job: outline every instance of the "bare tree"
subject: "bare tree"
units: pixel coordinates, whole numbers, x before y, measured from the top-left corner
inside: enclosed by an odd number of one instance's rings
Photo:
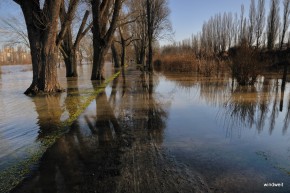
[[[85,37],[84,37],[80,43],[79,52],[80,52],[82,57],[86,60],[87,63],[93,63],[93,40],[92,35],[91,33],[87,33]]]
[[[1,26],[3,30],[4,31],[0,32],[5,38],[5,43],[9,44],[10,45],[20,44],[24,45],[28,48],[30,47],[29,43],[28,36],[26,28],[24,19],[20,17],[10,17],[6,18],[2,18],[1,21]]]
[[[91,0],[92,9],[93,17],[93,29],[92,27],[93,35],[93,41],[94,53],[93,66],[92,71],[91,80],[99,80],[104,79],[102,75],[102,71],[104,64],[104,58],[111,44],[115,30],[116,30],[119,15],[122,5],[122,0]]]
[[[40,92],[58,92],[62,90],[58,82],[57,75],[57,59],[59,47],[63,39],[68,27],[68,23],[72,20],[79,0],[72,0],[69,2],[68,13],[66,18],[66,22],[62,23],[60,32],[58,34],[58,27],[59,23],[58,20],[61,8],[63,4],[63,0],[45,0],[42,7],[39,0],[12,0],[20,5],[24,16],[27,28],[29,42],[30,44],[33,72],[33,78],[31,86],[26,90],[25,94],[36,94]]]
[[[286,31],[288,30],[289,24],[290,6],[290,0],[284,0],[283,3],[283,8],[284,6],[283,13],[283,19],[281,29],[282,29],[281,32],[280,51],[282,49],[285,37]]]
[[[239,24],[238,15],[236,12],[234,18],[233,22],[233,26],[231,32],[233,36],[234,41],[233,42],[233,43],[235,47],[238,43],[238,38],[239,40],[238,34],[239,36],[238,32]]]
[[[244,4],[241,5],[240,21],[240,27],[239,36],[240,38],[239,43],[241,44],[246,38],[245,29],[246,31],[245,26],[246,21],[245,23],[245,21],[246,19],[244,15],[245,11],[244,6]]]
[[[128,29],[127,27],[129,26],[119,26],[118,30],[119,32],[120,41],[116,41],[119,42],[121,45],[121,66],[125,66],[126,50],[126,48],[135,40],[131,37],[134,37],[130,34],[128,34]]]
[[[259,0],[258,3],[256,14],[256,31],[255,29],[256,35],[256,47],[258,48],[260,47],[261,39],[263,35],[265,26],[265,0]]]
[[[168,4],[168,0],[146,0],[146,6],[147,22],[147,26],[148,46],[148,67],[149,71],[153,70],[152,64],[153,56],[153,41],[157,39],[161,34],[164,30],[167,30],[171,28],[170,22],[169,22],[168,18],[170,13]]]
[[[276,39],[277,39],[280,22],[279,11],[279,0],[272,0],[271,2],[269,15],[268,16],[267,34],[267,47],[270,51],[271,50],[274,48]]]
[[[87,25],[87,21],[89,16],[89,11],[86,11],[83,17],[76,36],[74,42],[73,39],[73,35],[72,22],[69,23],[69,26],[66,33],[63,41],[61,45],[60,50],[64,59],[64,60],[66,67],[66,76],[69,77],[76,77],[78,76],[77,69],[77,52],[79,49],[80,42],[82,39],[91,28],[92,26],[92,22],[88,24]],[[64,23],[67,16],[67,12],[65,8],[61,9],[60,17],[61,23]]]
[[[130,22],[129,28],[133,36],[133,37],[136,41],[133,42],[133,46],[135,51],[135,57],[137,64],[142,64],[144,67],[145,63],[145,56],[147,45],[147,31],[146,10],[146,5],[144,1],[145,0],[131,0],[129,4],[129,8],[131,13],[135,13],[131,15],[132,19],[137,18],[135,22],[131,23]]]
[[[131,1],[125,1],[124,4],[123,9],[118,22],[117,34],[116,35],[115,42],[118,42],[120,46],[121,54],[120,53],[121,62],[120,64],[122,67],[126,65],[125,64],[127,48],[132,42],[140,40],[138,37],[134,38],[134,31],[130,31],[132,29],[130,25],[131,23],[135,23],[139,19],[140,15],[137,10],[133,9],[130,9],[132,5],[129,5],[133,2]],[[115,66],[118,66],[118,62],[119,58],[117,55],[117,49],[113,47],[115,47],[115,46],[112,41],[112,47],[111,45],[113,57],[115,61]]]
[[[228,49],[230,49],[232,45],[233,41],[233,31],[232,29],[234,28],[233,17],[232,13],[228,13],[227,15],[226,28],[226,35],[228,39]]]
[[[255,0],[251,0],[250,8],[249,13],[249,27],[248,32],[249,38],[248,36],[249,45],[252,46],[254,42],[255,35],[256,21],[256,13]]]

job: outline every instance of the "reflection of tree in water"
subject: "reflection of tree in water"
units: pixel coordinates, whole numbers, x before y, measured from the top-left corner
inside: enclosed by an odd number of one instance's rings
[[[255,127],[260,134],[266,126],[269,128],[269,134],[271,135],[274,129],[276,124],[276,120],[279,115],[279,94],[283,98],[283,91],[279,93],[279,87],[278,80],[273,80],[271,81],[266,79],[256,86],[243,87],[239,87],[233,92],[231,97],[224,105],[225,110],[224,121],[227,126],[229,134],[234,129],[243,127],[250,128]],[[287,119],[288,113],[286,113],[283,130],[284,135],[288,127],[287,123]]]
[[[289,99],[288,104],[288,106],[286,114],[284,120],[283,130],[283,134],[286,134],[287,130],[289,126],[290,120],[290,93],[288,99]]]
[[[135,70],[128,70],[124,76],[119,76],[116,81],[112,82],[112,90],[109,96],[107,89],[96,97],[96,112],[91,112],[91,108],[73,124],[69,133],[59,139],[52,148],[47,151],[42,159],[39,172],[38,172],[15,190],[14,192],[113,192],[142,192],[143,189],[147,192],[193,192],[197,189],[202,189],[204,185],[192,186],[192,184],[201,184],[195,173],[190,171],[185,171],[172,159],[166,154],[166,150],[163,150],[161,145],[163,141],[165,124],[165,120],[167,116],[165,108],[168,103],[165,97],[155,92],[155,88],[158,80],[151,74],[141,73]],[[95,89],[98,89],[97,84]]]
[[[179,89],[182,89],[186,91],[190,91],[193,87],[194,88],[199,91],[199,95],[200,99],[205,101],[211,105],[216,107],[219,106],[223,106],[224,101],[228,99],[232,85],[231,84],[228,77],[224,74],[222,74],[218,77],[205,77],[200,75],[194,74],[190,74],[186,73],[182,74],[175,74],[169,73],[163,72],[165,73],[161,73],[166,77],[167,80],[174,81],[177,85]]]
[[[120,163],[121,149],[124,142],[120,137],[121,128],[107,99],[106,91],[99,93],[96,99],[96,116],[92,116],[84,115],[85,124],[80,124],[78,121],[74,122],[69,133],[62,137],[45,153],[40,166],[39,172],[26,183],[16,189],[15,192],[41,192],[45,193],[58,192],[113,192],[116,188],[116,178],[120,175],[120,171],[119,167]],[[44,118],[42,115],[40,118]]]
[[[274,95],[272,107],[270,111],[271,113],[270,112],[270,117],[269,121],[270,119],[269,129],[269,133],[272,134],[272,132],[274,129],[276,121],[276,119],[278,115],[278,103],[279,87],[277,86],[278,84],[278,79],[276,83],[276,86],[274,86],[274,90],[271,92],[274,92]]]
[[[162,73],[167,79],[176,82],[178,88],[189,90],[193,89],[199,94],[200,100],[204,100],[209,106],[218,107],[222,109],[218,115],[222,120],[227,129],[227,134],[232,135],[233,130],[237,130],[240,134],[240,128],[245,127],[250,128],[255,127],[260,134],[267,126],[270,135],[271,135],[276,125],[276,121],[279,116],[285,114],[283,129],[283,134],[285,134],[290,122],[290,101],[288,105],[288,109],[284,109],[287,112],[283,112],[284,99],[284,89],[280,82],[276,79],[272,79],[264,77],[259,77],[258,81],[255,86],[243,87],[236,85],[234,81],[230,81],[229,77],[225,75],[218,78],[213,77],[209,78],[197,75],[192,75],[186,74],[182,75],[178,75],[170,73]]]
[[[65,108],[67,111],[70,117],[74,116],[78,110],[81,104],[80,94],[78,86],[78,78],[72,77],[68,77],[67,80],[67,95],[64,102],[65,104]]]
[[[235,127],[240,125],[246,127],[251,127],[254,125],[255,121],[255,114],[257,106],[258,105],[256,100],[257,96],[257,92],[255,87],[253,86],[249,86],[251,87],[239,87],[233,92],[231,97],[225,105],[225,110],[226,108],[225,114],[228,119],[224,121],[231,125],[228,126],[231,129]]]
[[[39,125],[39,134],[38,138],[41,140],[45,137],[50,135],[56,132],[60,129],[61,121],[61,116],[63,112],[63,110],[61,107],[60,100],[60,96],[61,95],[58,94],[54,95],[49,95],[37,96],[33,98],[33,101],[35,105],[35,109],[38,115],[38,120],[37,124]]]
[[[136,86],[135,104],[142,106],[136,111],[131,113],[136,115],[133,120],[133,124],[140,127],[143,131],[147,131],[149,137],[150,137],[160,144],[162,143],[163,139],[163,131],[166,126],[165,123],[165,119],[168,117],[161,102],[156,100],[157,96],[154,96],[154,92],[155,86],[158,82],[152,73],[142,73],[140,76]]]
[[[231,86],[231,85],[226,76],[220,76],[219,79],[214,78],[203,80],[205,79],[201,79],[198,83],[198,84],[200,88],[200,97],[203,101],[204,100],[211,105],[215,107],[220,107],[229,97]]]

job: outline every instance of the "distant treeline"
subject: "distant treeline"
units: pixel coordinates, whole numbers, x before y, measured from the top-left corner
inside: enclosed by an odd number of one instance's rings
[[[230,71],[240,84],[254,84],[257,76],[265,69],[274,69],[271,67],[288,66],[288,53],[290,38],[288,29],[289,25],[290,5],[290,0],[283,0],[283,9],[280,13],[280,0],[270,0],[270,9],[266,17],[265,0],[251,0],[248,18],[245,14],[245,6],[241,5],[241,13],[220,13],[213,16],[203,24],[202,31],[183,41],[166,46],[161,49],[160,55],[156,56],[156,61],[157,67],[174,71],[188,71],[189,68],[184,66],[185,60],[187,64],[191,64],[191,68],[208,76],[223,71]]]

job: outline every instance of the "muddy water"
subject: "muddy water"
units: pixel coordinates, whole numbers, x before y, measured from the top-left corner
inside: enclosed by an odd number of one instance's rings
[[[261,77],[255,87],[239,87],[226,76],[211,79],[194,75],[190,76],[173,74],[144,74],[130,66],[107,87],[105,91],[99,94],[90,105],[72,125],[69,132],[62,137],[50,148],[45,153],[38,167],[31,175],[12,192],[167,192],[290,192],[290,142],[289,125],[290,112],[289,83],[283,93],[280,88],[281,82],[275,79]],[[47,122],[47,114],[53,114],[57,119],[50,119],[49,122],[57,122],[69,116],[69,110],[62,111],[59,107],[49,110],[44,107],[46,113],[40,113],[41,109],[33,111],[38,118],[36,124],[40,126],[42,121]],[[264,187],[269,183],[283,184],[283,187]],[[57,104],[66,99],[60,96],[57,100]],[[40,137],[39,127],[35,127],[35,131]],[[73,102],[67,101],[67,108]]]

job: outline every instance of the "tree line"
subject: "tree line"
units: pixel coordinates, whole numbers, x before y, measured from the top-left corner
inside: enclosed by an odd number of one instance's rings
[[[289,56],[288,51],[290,47],[290,34],[289,30],[290,14],[290,0],[283,0],[281,9],[280,7],[280,0],[273,0],[269,1],[269,11],[266,12],[265,0],[251,0],[247,17],[245,7],[242,3],[240,13],[234,13],[228,12],[215,14],[208,20],[204,22],[201,31],[189,38],[177,43],[163,47],[161,55],[172,55],[172,53],[177,53],[186,54],[194,57],[191,62],[192,68],[208,76],[212,74],[214,71],[218,74],[221,70],[228,70],[232,72],[232,76],[242,85],[253,85],[256,81],[257,76],[260,75],[263,70],[268,69],[283,67],[284,74],[283,79],[287,77],[287,69],[289,64],[288,60]],[[166,60],[164,64],[172,65],[174,60],[175,66],[182,66],[178,64],[184,61],[179,55],[174,58],[171,57],[169,62]]]
[[[33,73],[33,79],[31,85],[24,93],[28,95],[34,95],[40,93],[60,92],[63,90],[60,85],[57,78],[57,66],[58,52],[60,51],[64,59],[67,71],[66,77],[77,77],[77,59],[76,55],[82,40],[86,35],[91,34],[93,49],[93,66],[91,76],[91,80],[100,80],[104,79],[102,73],[105,62],[105,56],[111,48],[117,66],[120,57],[121,65],[125,64],[126,47],[130,46],[134,49],[136,61],[144,66],[145,69],[152,71],[153,49],[154,44],[162,35],[167,30],[171,28],[168,18],[169,15],[168,0],[46,0],[42,1],[38,0],[12,0],[20,6],[23,14],[27,31],[27,42],[31,52],[31,56]],[[121,53],[116,54],[115,43],[121,44]],[[75,20],[76,16],[80,16],[78,28],[75,29]]]
[[[235,46],[239,46],[243,41],[247,42],[249,46],[258,49],[268,49],[266,50],[282,49],[289,44],[290,38],[288,30],[289,26],[290,4],[290,0],[283,0],[282,12],[280,9],[280,0],[270,0],[270,10],[266,16],[265,0],[251,1],[248,13],[248,18],[245,14],[245,6],[241,4],[241,10],[239,14],[230,12],[220,13],[213,16],[207,21],[204,22],[201,32],[194,35],[190,38],[182,41],[181,45],[185,45],[191,47],[196,53],[201,54],[211,55],[215,54],[216,55],[226,51]]]

